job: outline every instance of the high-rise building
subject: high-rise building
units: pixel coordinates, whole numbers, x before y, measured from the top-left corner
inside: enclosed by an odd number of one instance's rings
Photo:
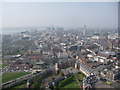
[[[84,25],[83,31],[83,35],[86,36],[86,25]]]

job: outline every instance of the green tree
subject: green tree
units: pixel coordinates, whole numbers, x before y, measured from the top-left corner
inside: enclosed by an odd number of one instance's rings
[[[34,82],[32,86],[32,88],[40,88],[41,87],[42,79],[41,77],[36,77],[34,80]]]

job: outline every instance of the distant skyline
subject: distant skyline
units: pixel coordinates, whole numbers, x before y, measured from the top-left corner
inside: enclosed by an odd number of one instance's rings
[[[83,27],[83,25],[85,25],[90,28],[114,28],[118,27],[118,3],[116,2],[77,2],[44,2],[46,3],[38,2],[39,3],[33,2],[18,2],[20,3],[15,2],[11,2],[9,3],[2,3],[2,24],[3,28],[14,27],[36,27],[49,26],[54,25],[52,26],[57,26],[71,28],[76,28]]]

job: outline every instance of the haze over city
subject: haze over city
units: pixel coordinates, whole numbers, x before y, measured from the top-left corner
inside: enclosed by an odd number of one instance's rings
[[[118,4],[120,3],[114,2],[54,2],[22,2],[11,2],[7,3],[2,3],[2,30],[2,34],[0,34],[1,38],[0,59],[0,71],[2,78],[0,81],[2,89],[11,89],[15,88],[24,89],[33,89],[33,88],[49,90],[56,90],[65,88],[66,89],[74,89],[76,88],[84,90],[94,90],[104,88],[108,88],[112,89],[119,90],[120,86],[120,41],[118,35]]]
[[[16,3],[18,2],[12,3],[12,2],[10,3],[3,3],[2,6],[2,22],[3,28],[14,27],[34,27],[49,26],[53,25],[55,26],[59,26],[71,28],[82,27],[83,25],[87,25],[87,27],[92,28],[116,28],[118,24],[118,7],[117,2],[78,2],[79,3],[71,2],[55,2],[57,3],[52,2],[42,3],[43,2],[36,3],[30,2],[26,2]]]

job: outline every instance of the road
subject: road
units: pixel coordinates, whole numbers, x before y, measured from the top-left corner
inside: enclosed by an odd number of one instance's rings
[[[10,68],[10,65],[12,64],[10,64],[8,65],[3,68],[2,69],[2,73],[3,73],[7,72]]]

